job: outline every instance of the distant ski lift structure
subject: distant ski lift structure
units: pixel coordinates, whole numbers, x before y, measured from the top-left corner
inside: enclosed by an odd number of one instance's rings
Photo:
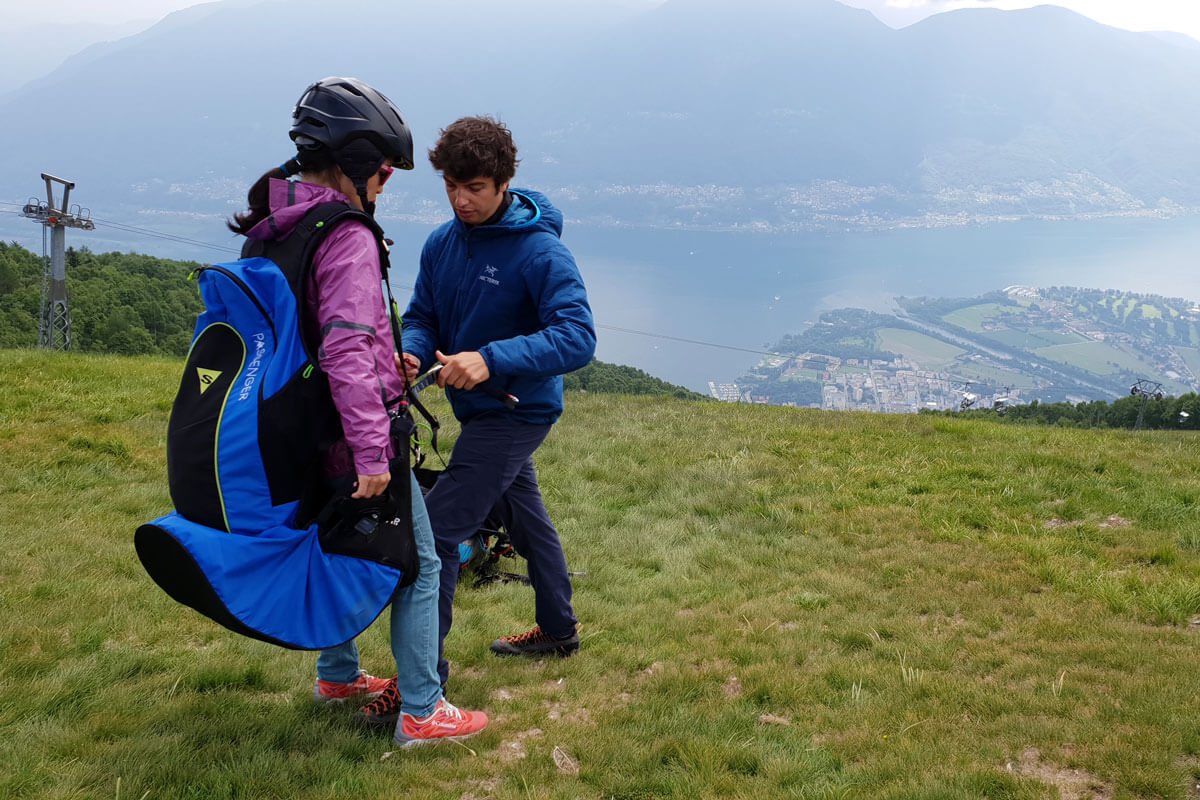
[[[23,207],[22,215],[43,225],[43,277],[39,323],[38,347],[42,349],[70,350],[72,342],[69,302],[65,277],[65,231],[67,227],[90,230],[95,228],[88,209],[69,205],[69,193],[76,185],[72,182],[42,172],[46,188],[46,201],[33,198]],[[54,183],[63,185],[61,205],[57,205],[54,198]],[[47,232],[50,239],[49,255],[47,251]]]
[[[957,390],[962,393],[960,399],[958,407],[958,411],[964,411],[974,406],[980,397],[975,393],[969,391],[971,384],[970,382],[966,382]]]
[[[1005,387],[1004,394],[994,396],[992,409],[1000,416],[1003,416],[1007,411],[1009,406],[1011,391],[1011,386]]]
[[[957,390],[961,395],[957,409],[962,412],[975,407],[981,398],[978,393],[970,391],[971,383],[966,381]],[[1003,394],[994,394],[991,406],[982,406],[979,410],[992,410],[999,416],[1003,416],[1008,410],[1011,400],[1011,387],[1005,387]]]
[[[1164,396],[1163,387],[1161,383],[1156,382],[1145,379],[1140,379],[1130,387],[1130,395],[1142,397],[1134,430],[1143,430],[1145,405],[1149,399],[1162,400]]]

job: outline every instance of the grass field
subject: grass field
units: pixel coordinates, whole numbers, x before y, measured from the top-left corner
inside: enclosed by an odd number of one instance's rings
[[[311,702],[314,655],[285,651],[232,634],[170,600],[145,576],[132,550],[134,527],[166,510],[164,429],[181,362],[0,351],[5,387],[0,403],[0,526],[7,556],[0,563],[0,798],[263,798],[589,798],[863,798],[891,800],[1106,798],[1192,798],[1200,775],[1200,577],[1200,446],[1188,434],[1028,427],[936,416],[878,415],[573,394],[564,417],[537,456],[541,482],[574,569],[588,572],[575,583],[583,650],[565,661],[499,660],[486,651],[490,639],[531,625],[531,590],[515,584],[460,592],[448,651],[453,701],[490,712],[492,725],[472,740],[393,752],[389,740],[355,729],[348,709],[330,711]],[[391,669],[384,627],[378,623],[359,639],[366,667],[379,675]]]
[[[1118,348],[1103,342],[1083,342],[1075,344],[1059,345],[1041,348],[1034,352],[1050,360],[1069,364],[1099,375],[1112,374],[1122,370],[1155,374],[1153,368],[1135,357]]]
[[[966,352],[961,348],[912,330],[892,328],[881,328],[877,330],[880,348],[901,355],[917,364],[924,370],[940,370],[952,363],[956,357]]]
[[[982,333],[982,337],[996,341],[1013,348],[1033,350],[1060,345],[1078,343],[1088,341],[1082,336],[1072,333],[1061,333],[1046,331],[995,330]]]
[[[943,321],[968,331],[977,332],[983,332],[983,322],[1003,317],[1008,314],[1018,313],[1016,309],[995,303],[986,303],[955,310],[942,316]]]
[[[967,360],[954,365],[954,374],[966,379],[988,383],[999,387],[1008,386],[1018,389],[1026,389],[1033,388],[1038,384],[1029,376],[1018,372]]]
[[[1200,350],[1193,348],[1177,347],[1176,350],[1192,372],[1196,375],[1200,375]]]

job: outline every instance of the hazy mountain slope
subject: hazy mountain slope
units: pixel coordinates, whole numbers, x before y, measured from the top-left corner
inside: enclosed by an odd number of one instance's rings
[[[405,110],[422,151],[445,123],[465,113],[494,112],[512,123],[522,149],[522,180],[565,191],[575,216],[592,223],[768,227],[923,224],[930,215],[1131,213],[1149,208],[1200,205],[1200,50],[1096,24],[1064,9],[1043,7],[1022,11],[968,10],[943,14],[898,31],[833,0],[750,0],[736,4],[707,0],[670,0],[651,10],[516,0],[501,14],[478,0],[397,3],[356,0],[336,6],[302,0],[295,2],[217,2],[178,13],[142,34],[86,52],[46,78],[0,100],[0,118],[16,122],[0,129],[2,199],[23,200],[43,169],[87,185],[90,204],[225,213],[240,203],[246,182],[287,155],[288,112],[307,82],[328,74],[355,74],[380,86]],[[388,199],[418,215],[440,202],[435,180],[403,183]],[[357,45],[341,31],[368,31]]]
[[[1195,96],[1200,54],[1166,46],[1153,36],[1131,33],[1101,25],[1059,7],[1043,6],[1021,11],[979,10],[938,15],[898,32],[910,55],[904,59],[935,101],[918,122],[928,152],[921,179],[928,188],[1046,180],[1085,172],[1150,204],[1164,196],[1195,203],[1200,164],[1195,151],[1200,105],[1183,99]]]

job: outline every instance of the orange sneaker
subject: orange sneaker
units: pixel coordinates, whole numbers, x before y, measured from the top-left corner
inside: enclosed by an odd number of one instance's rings
[[[349,683],[339,683],[326,681],[318,679],[314,689],[314,696],[316,700],[326,703],[340,703],[351,698],[375,698],[384,692],[389,683],[388,679],[378,678],[360,670],[359,678]]]
[[[458,740],[474,735],[487,726],[488,720],[486,713],[460,710],[443,698],[438,701],[433,713],[423,719],[402,712],[393,740],[399,746],[406,749],[416,745],[445,739]]]

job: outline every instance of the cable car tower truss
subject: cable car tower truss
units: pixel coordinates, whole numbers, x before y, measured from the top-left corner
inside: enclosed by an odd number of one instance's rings
[[[70,350],[72,342],[69,303],[65,275],[65,231],[67,227],[90,230],[95,227],[88,210],[76,205],[73,209],[69,204],[69,194],[76,184],[42,172],[46,187],[46,202],[33,198],[24,206],[22,215],[43,225],[43,254],[44,268],[39,323],[38,347],[42,349]],[[54,183],[63,185],[61,206],[56,205],[54,198]],[[47,258],[46,240],[48,232],[50,239],[50,250]]]

